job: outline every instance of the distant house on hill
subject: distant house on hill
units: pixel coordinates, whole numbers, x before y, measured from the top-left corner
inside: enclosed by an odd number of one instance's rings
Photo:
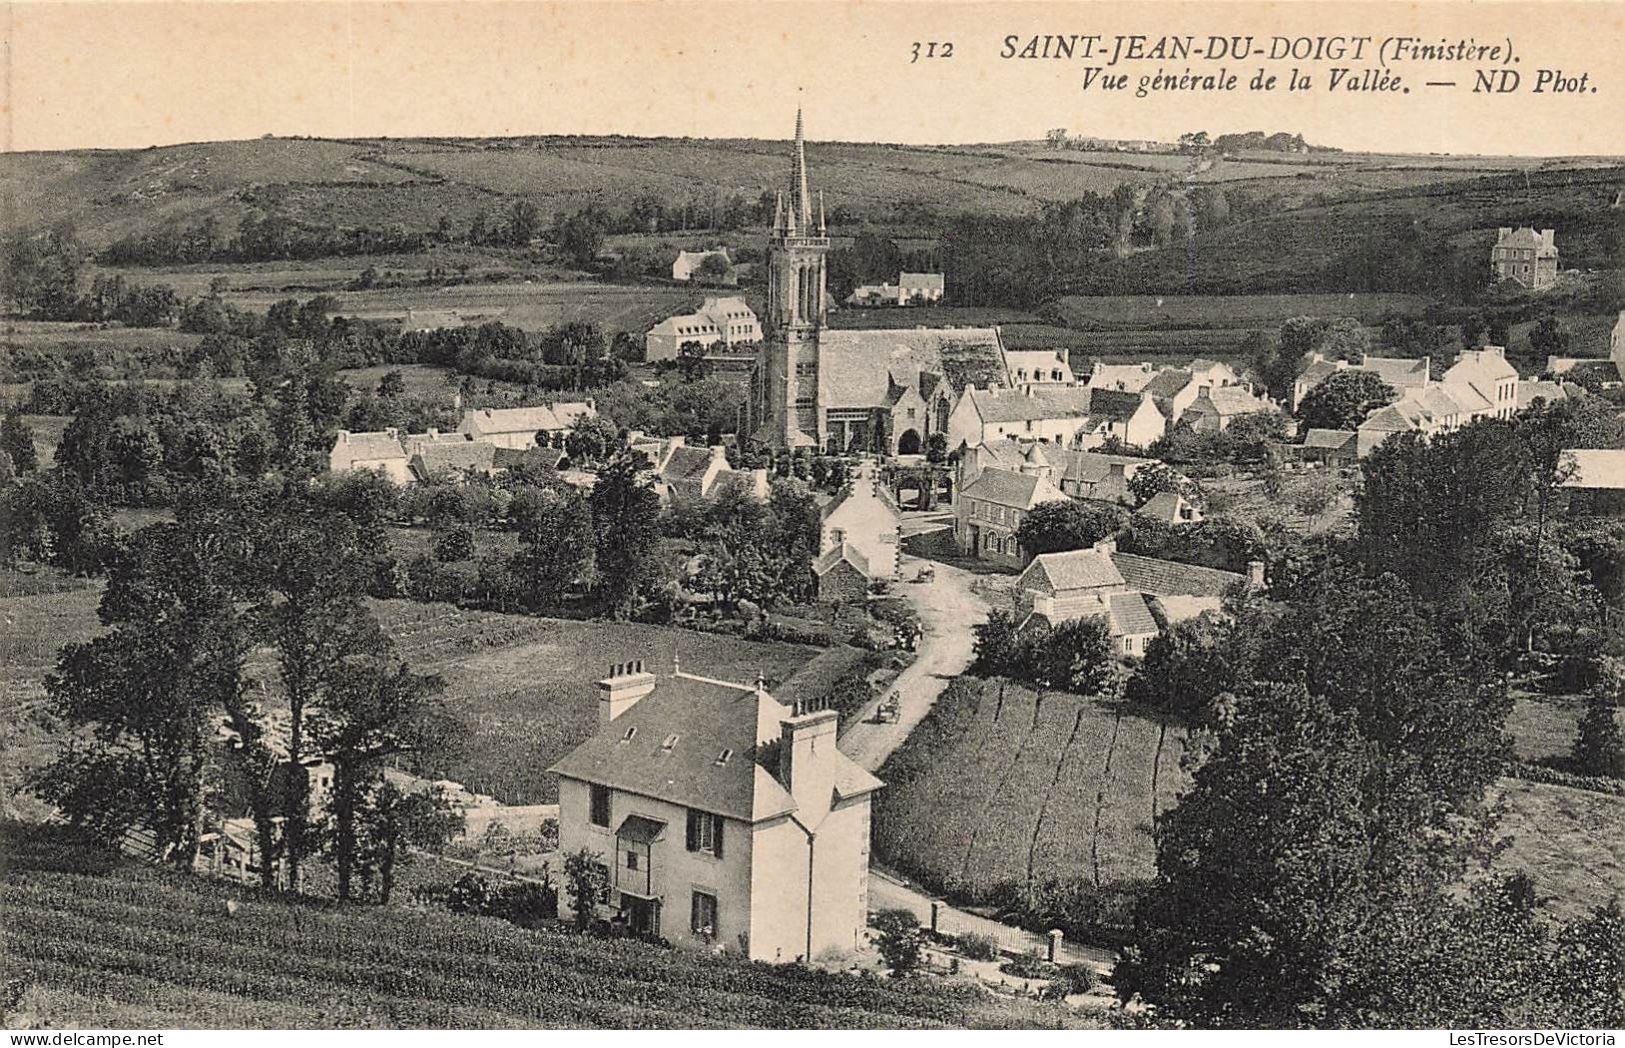
[[[737,684],[681,672],[658,678],[635,660],[618,666],[599,684],[598,732],[548,769],[559,778],[559,853],[600,855],[609,884],[609,901],[602,911],[635,934],[698,950],[736,949],[752,960],[783,964],[860,948],[868,914],[870,799],[884,785],[837,749],[837,712],[786,707],[757,684]]]
[[[1555,229],[1545,229],[1538,231],[1528,227],[1500,227],[1497,232],[1497,239],[1491,253],[1491,267],[1498,281],[1512,280],[1531,290],[1544,290],[1556,283],[1558,272],[1558,251],[1555,244]]]
[[[914,273],[902,272],[896,284],[888,282],[857,286],[845,301],[850,305],[867,306],[929,304],[940,302],[944,293],[944,279],[942,274]]]
[[[720,246],[714,249],[697,251],[680,251],[672,266],[671,276],[674,281],[692,282],[708,258],[718,258],[731,269],[733,264],[727,248]]]
[[[696,312],[668,317],[650,329],[645,335],[645,361],[653,362],[678,359],[683,344],[695,342],[708,349],[718,345],[731,348],[736,345],[760,343],[762,336],[762,328],[756,314],[741,297],[707,297]]]
[[[1135,516],[1157,520],[1172,525],[1178,525],[1200,522],[1204,517],[1199,508],[1180,493],[1172,491],[1162,491],[1154,495],[1135,511]]]

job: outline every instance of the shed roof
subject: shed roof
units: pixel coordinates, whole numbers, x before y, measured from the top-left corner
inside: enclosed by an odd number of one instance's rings
[[[1109,557],[1130,589],[1159,596],[1222,596],[1234,585],[1245,580],[1245,576],[1237,573],[1151,557],[1114,552]]]

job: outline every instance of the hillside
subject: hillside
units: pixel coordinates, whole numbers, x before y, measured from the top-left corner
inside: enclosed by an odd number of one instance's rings
[[[8,983],[6,1025],[136,1028],[493,1028],[497,1027],[724,1028],[1082,1027],[1090,1021],[1058,1006],[993,998],[976,988],[919,980],[899,984],[678,952],[629,941],[609,942],[552,931],[527,931],[497,920],[398,908],[340,908],[308,901],[289,902],[244,888],[122,863],[72,840],[63,830],[0,823],[0,902],[7,930],[0,951]],[[228,897],[240,902],[235,917],[225,909]]]
[[[516,197],[533,201],[545,217],[595,202],[621,206],[642,195],[702,209],[718,196],[739,196],[749,203],[782,184],[788,144],[780,141],[550,137],[500,139],[332,140],[285,137],[136,149],[0,154],[1,225],[30,230],[69,220],[92,248],[175,221],[213,219],[228,232],[250,211],[286,214],[316,225],[431,231],[442,218],[461,229],[480,211],[502,211]],[[1188,158],[1176,155],[1055,151],[1029,145],[926,147],[816,142],[807,147],[816,182],[832,209],[874,223],[908,223],[913,215],[969,212],[1004,215],[1034,213],[1046,202],[1108,192],[1122,182],[1140,186],[1180,181],[1250,185],[1290,206],[1318,194],[1332,197],[1530,169],[1536,162],[1514,158],[1381,157],[1346,154],[1287,157],[1278,154],[1221,159],[1197,172]]]

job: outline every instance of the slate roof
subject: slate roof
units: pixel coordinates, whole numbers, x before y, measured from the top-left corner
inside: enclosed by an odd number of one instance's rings
[[[939,273],[918,273],[902,272],[899,277],[898,286],[905,288],[931,290],[944,290],[944,275]]]
[[[1088,383],[1092,388],[1099,389],[1107,388],[1115,389],[1121,386],[1122,390],[1137,392],[1143,389],[1152,379],[1157,372],[1141,364],[1111,364],[1096,362],[1093,366]]]
[[[1143,390],[1159,400],[1171,398],[1187,387],[1193,379],[1193,373],[1189,370],[1170,368],[1164,368],[1156,373]]]
[[[660,678],[654,690],[551,767],[551,773],[754,823],[794,811],[797,805],[785,787],[757,761],[759,744],[780,738],[780,724],[791,712],[769,695],[751,686],[680,674]],[[837,752],[836,792],[844,797],[880,788],[882,782]],[[732,751],[729,761],[717,763],[723,749]]]
[[[1045,500],[1037,496],[1048,495],[1052,499],[1065,498],[1052,484],[1038,476],[994,467],[983,470],[961,493],[963,497],[973,498],[1023,510]]]
[[[1302,384],[1306,390],[1314,387],[1344,368],[1340,368],[1338,361],[1321,360],[1312,362],[1301,372],[1296,380],[1296,384]]]
[[[1365,356],[1359,366],[1362,370],[1370,371],[1376,374],[1385,382],[1397,390],[1419,386],[1427,382],[1429,373],[1429,361],[1425,359],[1392,358]]]
[[[660,472],[660,478],[669,483],[685,481],[700,481],[710,466],[712,456],[708,448],[683,446],[672,449]]]
[[[496,448],[487,441],[466,441],[458,443],[430,443],[422,445],[413,458],[413,469],[424,479],[433,474],[445,471],[478,472],[489,473],[494,465]]]
[[[1270,406],[1239,385],[1212,387],[1207,394],[1207,399],[1221,416],[1229,416],[1270,411]]]
[[[1164,521],[1170,523],[1181,523],[1184,519],[1181,514],[1181,509],[1186,503],[1182,496],[1173,491],[1163,491],[1157,493],[1136,511],[1135,515]]]
[[[1035,420],[1085,418],[1091,413],[1092,391],[1084,387],[1052,387],[1038,386],[1023,390],[973,390],[970,395],[984,423],[1002,423]]]
[[[1008,385],[1009,376],[1001,338],[996,328],[915,328],[911,329],[825,330],[820,336],[819,398],[822,407],[830,409],[879,407],[885,404],[892,383],[907,387],[920,386],[922,372],[943,376],[956,395],[967,386],[987,387]]]
[[[1500,248],[1531,248],[1537,250],[1537,257],[1556,257],[1557,251],[1554,244],[1530,227],[1520,227],[1504,235],[1499,235],[1495,247]]]
[[[1304,448],[1332,450],[1341,450],[1358,439],[1355,431],[1313,428],[1307,431],[1303,444]]]
[[[334,450],[341,455],[346,455],[352,460],[367,460],[405,458],[405,451],[396,432],[377,431],[373,432],[349,432],[347,440],[342,437],[336,438]]]
[[[543,430],[555,430],[565,428],[553,410],[545,406],[494,409],[490,408],[474,409],[465,412],[463,430],[477,435],[522,432],[534,433]]]
[[[1115,551],[1109,558],[1130,589],[1154,595],[1187,596],[1222,596],[1232,586],[1245,580],[1245,576],[1237,573]]]
[[[522,465],[538,465],[557,470],[566,459],[566,453],[561,449],[537,446],[523,449],[496,448],[493,464],[500,468],[512,468]]]
[[[1109,619],[1112,635],[1151,635],[1159,632],[1159,627],[1142,594],[1137,592],[1112,593],[1108,596],[1110,612]]]
[[[1128,421],[1141,406],[1142,393],[1102,388],[1096,388],[1091,391],[1092,395],[1089,404],[1089,413],[1091,417],[1110,419],[1116,421]]]
[[[1569,394],[1565,384],[1556,381],[1538,380],[1522,380],[1518,386],[1517,406],[1521,410],[1531,407],[1538,398],[1553,403],[1567,399]]]
[[[1028,583],[1040,583],[1048,586],[1052,592],[1061,593],[1071,590],[1099,588],[1124,585],[1125,580],[1108,554],[1092,549],[1085,549],[1056,553],[1042,554],[1034,558],[1017,581],[1018,588],[1027,588]]]
[[[821,577],[840,563],[845,562],[851,565],[867,578],[872,574],[868,561],[861,551],[848,542],[843,542],[838,546],[833,547],[818,558],[813,565],[814,575]]]

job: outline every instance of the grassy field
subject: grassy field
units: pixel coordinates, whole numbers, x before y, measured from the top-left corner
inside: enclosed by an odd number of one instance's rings
[[[875,816],[875,856],[927,884],[971,898],[984,897],[1001,883],[1080,876],[1098,885],[1150,878],[1154,872],[1152,825],[1156,813],[1169,807],[1189,781],[1179,766],[1184,732],[1103,702],[1057,693],[1036,693],[1014,684],[963,678],[964,684],[949,687],[928,719],[880,771],[889,786],[880,796]]]
[[[1546,907],[1555,915],[1565,918],[1577,916],[1625,894],[1625,798],[1559,786],[1503,778],[1491,789],[1489,799],[1503,809],[1496,835],[1508,845],[1495,861],[1499,870],[1527,873],[1532,877]]]
[[[0,959],[22,997],[5,1018],[10,1028],[691,1028],[1084,1027],[1092,1020],[1057,1006],[992,997],[974,987],[923,980],[887,982],[662,949],[630,941],[603,941],[548,930],[527,931],[501,921],[395,907],[338,907],[261,895],[257,890],[132,866],[68,842],[59,830],[0,824],[0,905],[7,917]],[[227,897],[239,902],[234,916],[226,912]]]
[[[1274,295],[1161,296],[1145,295],[1107,296],[1065,296],[1058,303],[1070,326],[1089,331],[1187,331],[1213,328],[1276,330],[1289,317],[1304,315],[1319,317],[1354,316],[1369,325],[1390,313],[1409,315],[1423,312],[1429,301],[1423,296],[1395,294],[1288,294]]]

